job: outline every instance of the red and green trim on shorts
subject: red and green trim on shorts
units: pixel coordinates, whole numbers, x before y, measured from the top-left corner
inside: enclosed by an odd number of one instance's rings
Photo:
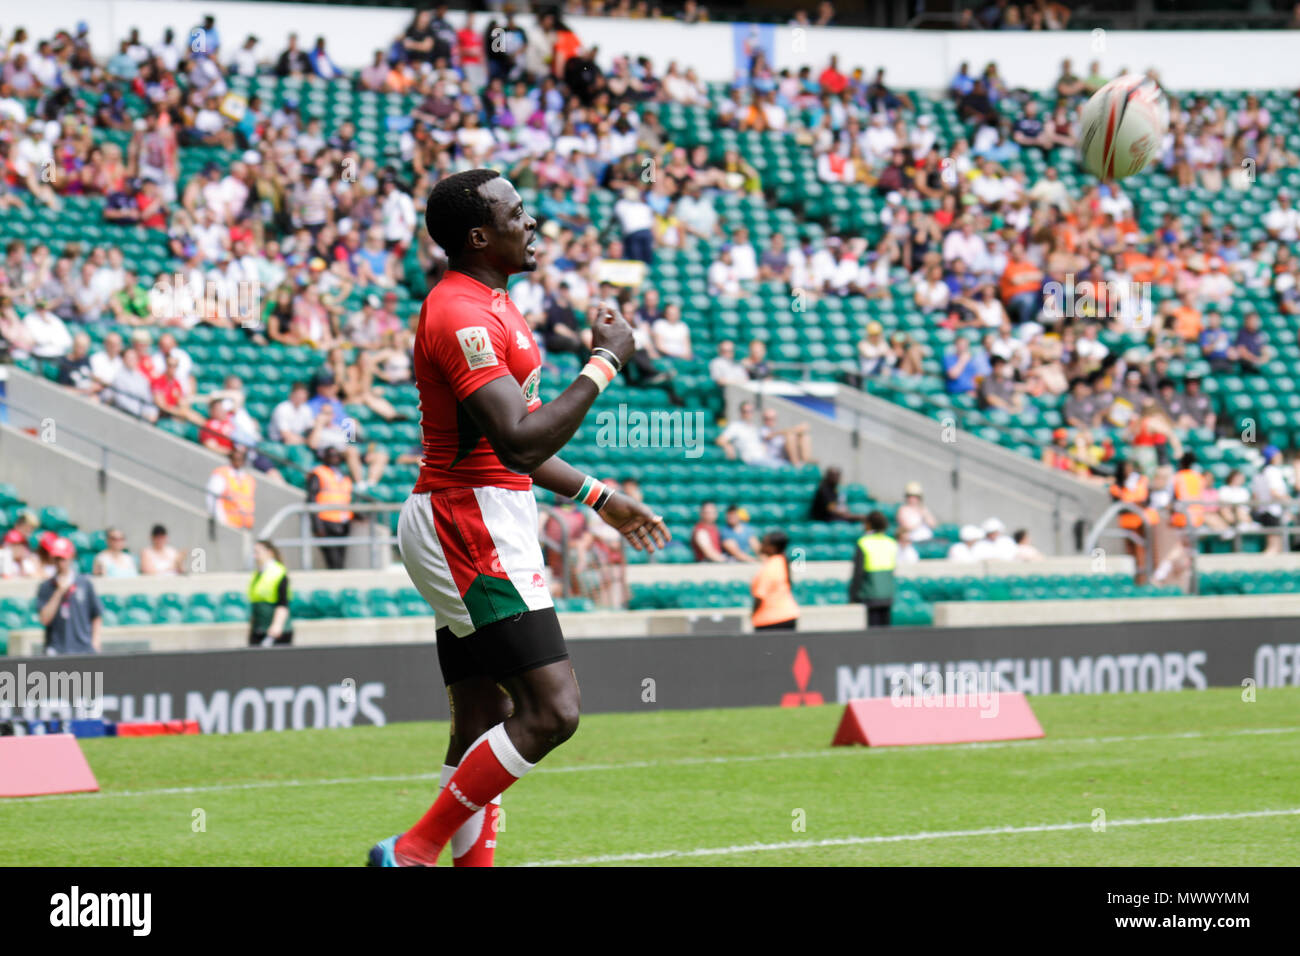
[[[442,546],[452,578],[475,629],[527,612],[530,608],[498,560],[492,559],[497,547],[483,519],[480,506],[472,488],[452,490],[429,496],[437,536]]]

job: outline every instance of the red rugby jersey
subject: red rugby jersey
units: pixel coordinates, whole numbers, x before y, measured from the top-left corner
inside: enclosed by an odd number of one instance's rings
[[[533,480],[506,468],[461,404],[466,397],[488,382],[510,374],[519,385],[530,413],[539,406],[540,356],[529,326],[508,296],[498,293],[464,273],[449,271],[427,296],[421,310],[414,348],[413,371],[420,398],[424,456],[414,493],[470,486],[495,486],[528,491]]]

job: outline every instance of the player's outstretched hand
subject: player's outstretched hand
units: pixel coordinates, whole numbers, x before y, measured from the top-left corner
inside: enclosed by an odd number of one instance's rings
[[[654,513],[645,505],[621,493],[615,493],[598,514],[608,524],[618,530],[635,549],[651,552],[665,547],[671,536],[661,516]]]
[[[632,328],[614,305],[608,302],[600,302],[592,319],[592,348],[605,348],[614,353],[618,358],[620,365],[625,365],[635,350],[634,333]]]

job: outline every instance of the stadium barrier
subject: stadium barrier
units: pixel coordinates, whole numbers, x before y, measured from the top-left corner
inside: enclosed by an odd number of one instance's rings
[[[1236,622],[1211,620],[1000,628],[926,629],[898,628],[868,638],[863,632],[796,633],[573,640],[570,646],[587,713],[799,704],[818,699],[841,704],[854,699],[918,694],[933,681],[972,680],[991,689],[1033,694],[1171,691],[1243,686],[1243,700],[1251,700],[1257,688],[1300,685],[1300,650],[1293,617],[1255,619],[1247,632]],[[202,733],[341,727],[448,718],[434,643],[356,647],[258,649],[196,653],[0,660],[0,718],[42,719],[92,717],[123,721],[196,720]],[[30,687],[66,687],[65,670],[95,670],[104,676],[93,698],[33,700]]]

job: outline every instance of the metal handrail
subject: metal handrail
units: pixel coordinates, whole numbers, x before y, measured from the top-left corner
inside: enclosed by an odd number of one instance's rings
[[[1053,499],[1052,513],[1053,529],[1059,551],[1062,519],[1062,499],[1071,500],[1081,512],[1085,505],[1083,498],[1067,489],[1062,489],[1034,475],[1031,470],[1017,472],[1017,478],[1025,481],[1032,487],[1051,495]],[[960,485],[960,473],[962,466],[961,442],[954,442],[951,453],[952,457],[950,475],[953,491],[958,492]],[[855,448],[864,415],[858,408],[852,408],[853,422],[851,431]],[[799,395],[811,398],[822,398],[807,391],[803,386],[804,382],[773,376],[776,380],[799,389]],[[981,442],[1009,454],[1015,453],[982,439],[965,429],[961,429],[972,441]],[[756,399],[757,407],[761,412],[763,395],[761,389]],[[900,405],[894,405],[902,411],[920,415],[919,413]],[[835,382],[837,388],[851,388],[843,382]],[[853,389],[861,394],[868,395],[865,389]]]
[[[379,553],[382,545],[396,546],[396,538],[388,534],[381,536],[373,525],[370,534],[338,537],[319,537],[312,534],[311,515],[326,511],[348,510],[354,514],[370,515],[400,511],[402,504],[387,502],[353,501],[343,505],[336,503],[316,503],[303,501],[283,506],[263,525],[257,536],[257,540],[268,540],[280,548],[300,547],[303,570],[312,570],[312,547],[346,547],[350,545],[369,545],[370,569],[379,567]],[[298,520],[298,535],[294,537],[277,537],[276,533],[280,526],[296,516]]]
[[[301,502],[286,505],[277,510],[261,528],[257,535],[257,540],[269,540],[279,548],[301,548],[302,570],[312,570],[312,548],[317,547],[345,547],[353,545],[368,545],[371,570],[380,568],[381,548],[400,548],[397,538],[386,531],[380,535],[378,525],[373,520],[373,515],[399,512],[405,503],[353,501],[346,504]],[[347,510],[355,514],[366,515],[371,527],[370,534],[351,534],[341,537],[320,537],[312,533],[311,516],[317,512]],[[539,538],[540,543],[559,547],[561,556],[562,596],[569,596],[568,572],[569,556],[567,529],[561,519],[555,522],[560,526],[560,539],[558,544],[552,539]],[[293,537],[277,536],[277,530],[296,517],[298,522],[298,535]],[[558,519],[558,512],[549,506],[538,504],[539,515]]]
[[[1264,537],[1278,535],[1283,537],[1283,546],[1289,549],[1292,545],[1292,537],[1300,534],[1300,523],[1288,524],[1284,523],[1274,527],[1262,526],[1245,530],[1236,528],[1232,540],[1234,552],[1239,552],[1241,539],[1247,535]],[[1203,506],[1207,508],[1215,508],[1223,503],[1217,500],[1197,499],[1176,499],[1170,503],[1168,510],[1172,513],[1188,514],[1190,506]],[[1221,532],[1203,525],[1193,525],[1189,518],[1184,530],[1194,539],[1221,537]],[[1243,504],[1253,513],[1261,506],[1281,503],[1275,502],[1265,502],[1252,498]],[[1281,506],[1292,516],[1300,515],[1300,501]]]
[[[95,446],[101,452],[101,485],[108,468],[109,455],[114,455],[126,461],[157,471],[156,463],[145,460],[103,443],[99,438],[87,434],[60,422],[57,427],[60,432],[66,432]],[[15,410],[39,423],[45,416],[13,401],[6,396],[0,395],[0,406]],[[177,475],[167,475],[168,478],[188,488],[207,494],[206,486],[197,484]],[[24,426],[13,426],[22,430]]]
[[[99,454],[98,488],[101,493],[106,490],[111,464],[111,456],[116,456],[120,459],[156,472],[157,465],[104,443],[97,438],[60,422],[58,426],[59,431],[68,433],[96,448]],[[0,395],[0,406],[6,410],[12,410],[37,422],[41,421],[45,416],[11,400],[7,395]],[[205,485],[200,485],[176,474],[168,474],[167,478],[183,487],[201,493],[205,502],[210,493]],[[209,541],[216,541],[218,524],[215,515],[208,514],[207,524]],[[215,497],[222,501],[233,501],[231,497],[223,494]],[[14,428],[24,432],[25,427],[11,424]]]
[[[1090,554],[1094,551],[1103,536],[1118,537],[1143,546],[1143,578],[1149,581],[1154,569],[1153,559],[1154,541],[1152,527],[1145,514],[1145,509],[1126,501],[1115,501],[1094,524],[1085,542],[1084,549],[1085,553]],[[1135,514],[1141,522],[1142,533],[1141,538],[1128,529],[1110,527],[1111,523],[1121,513]]]

